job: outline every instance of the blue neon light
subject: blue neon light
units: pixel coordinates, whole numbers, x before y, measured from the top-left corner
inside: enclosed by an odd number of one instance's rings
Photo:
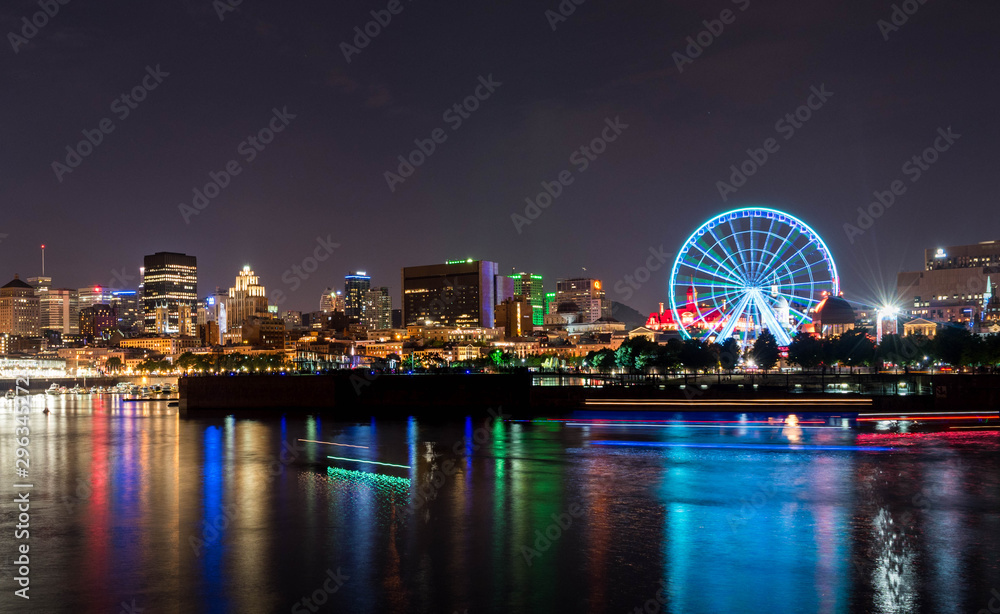
[[[652,442],[634,441],[600,440],[602,441],[592,441],[591,445],[631,447],[678,448],[725,449],[780,451],[869,451],[882,452],[893,451],[892,447],[864,446],[840,446],[794,445],[715,443]]]

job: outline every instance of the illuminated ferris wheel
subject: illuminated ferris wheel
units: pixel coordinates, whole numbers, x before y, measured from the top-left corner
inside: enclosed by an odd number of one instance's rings
[[[709,220],[696,230],[684,244],[672,268],[670,279],[670,305],[674,321],[685,338],[714,339],[719,342],[730,337],[737,338],[744,347],[757,338],[763,329],[771,330],[780,346],[788,346],[794,332],[812,320],[810,312],[826,294],[839,295],[839,280],[835,264],[825,243],[808,225],[791,215],[768,208],[752,207],[730,211]]]

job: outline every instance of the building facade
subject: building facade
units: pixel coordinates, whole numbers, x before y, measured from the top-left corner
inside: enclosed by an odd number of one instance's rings
[[[588,278],[574,278],[557,280],[557,289],[555,297],[555,309],[550,308],[550,312],[557,312],[578,311],[583,313],[586,321],[593,322],[603,318],[610,318],[610,303],[606,297],[602,282],[596,279]],[[566,308],[569,303],[579,307],[575,310]]]
[[[531,335],[534,329],[533,318],[533,307],[527,297],[518,295],[505,300],[496,306],[495,327],[503,327],[505,339],[519,338]]]
[[[37,336],[40,332],[40,302],[35,288],[15,275],[14,279],[9,282],[0,289],[0,334],[4,333],[20,336]]]
[[[196,314],[198,301],[197,286],[197,257],[179,253],[160,252],[155,254],[145,256],[142,274],[143,283],[142,294],[144,326],[147,333],[158,332],[158,319],[160,332],[169,334],[178,332],[180,328],[180,320],[179,305],[188,305],[191,314]]]
[[[496,303],[495,280],[498,274],[497,262],[468,260],[454,261],[442,264],[402,268],[402,326],[434,324],[446,327],[491,328],[494,324],[494,311]]]
[[[344,313],[350,318],[361,318],[363,314],[365,296],[371,287],[371,277],[362,271],[345,276],[345,289],[344,293],[345,303]]]
[[[268,301],[265,288],[260,282],[259,278],[247,264],[238,274],[233,287],[229,288],[225,301],[226,323],[226,329],[239,329],[249,318],[259,316],[268,317]]]
[[[903,312],[908,315],[935,321],[973,323],[980,319],[989,277],[1000,278],[1000,241],[989,241],[971,245],[964,245],[925,250],[925,267],[923,271],[902,272],[897,275],[897,291]]]
[[[525,297],[528,301],[532,308],[532,315],[533,325],[538,326],[542,326],[544,322],[544,316],[546,312],[546,303],[542,275],[524,273],[510,276],[514,282],[513,294]]]

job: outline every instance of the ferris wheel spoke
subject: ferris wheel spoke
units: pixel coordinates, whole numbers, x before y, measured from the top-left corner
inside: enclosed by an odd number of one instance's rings
[[[717,242],[707,249],[699,245],[699,249],[702,251],[703,255],[711,260],[718,266],[725,271],[731,276],[732,280],[738,282],[745,278],[737,269],[733,268],[727,267],[724,260],[717,257],[714,252],[715,249],[721,246],[721,249],[726,249],[725,243],[717,237],[712,229],[708,229],[708,234],[712,236]]]
[[[794,249],[795,241],[801,233],[801,232],[798,228],[793,226],[793,232],[797,233],[794,237],[791,232],[786,236],[781,236],[775,235],[775,239],[781,241],[779,248],[774,253],[765,266],[765,270],[770,270],[782,255],[790,249]]]
[[[719,278],[722,278],[737,284],[745,283],[738,273],[728,268],[712,254],[698,246],[703,256],[700,262],[696,265],[690,262],[685,262],[686,266],[714,275]],[[719,271],[713,271],[699,268],[701,264],[707,257],[718,267],[728,275],[721,275]]]
[[[753,291],[751,296],[763,324],[766,324],[766,328],[777,338],[779,345],[787,347],[790,343],[790,338],[785,328],[777,321],[771,308],[767,305],[762,296],[760,291]]]
[[[762,254],[772,254],[770,248],[771,240],[775,237],[774,230],[775,219],[770,217],[767,232],[764,233],[764,242],[761,250]],[[761,273],[766,272],[766,268],[762,268],[757,272]],[[763,257],[760,262],[763,263]],[[763,267],[766,265],[760,264]]]
[[[717,340],[724,340],[730,337],[737,324],[742,318],[743,314],[751,300],[751,293],[748,292],[741,298],[736,307],[730,314],[730,318],[717,336]]]

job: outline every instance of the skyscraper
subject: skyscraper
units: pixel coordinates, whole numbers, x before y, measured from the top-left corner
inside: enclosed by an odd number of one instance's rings
[[[254,316],[268,316],[268,301],[264,287],[248,264],[237,275],[234,286],[229,289],[226,301],[226,310],[227,328],[231,330],[240,329],[247,320]]]
[[[542,326],[544,322],[544,316],[546,312],[545,296],[542,276],[535,274],[522,273],[510,276],[514,281],[514,294],[525,297],[531,306],[532,310],[532,322],[534,326]]]
[[[610,317],[610,305],[607,299],[600,280],[589,278],[558,279],[555,301],[557,309],[561,306],[568,306],[572,303],[579,307],[573,311],[582,312],[587,322],[593,322],[604,317]]]
[[[365,295],[370,288],[371,279],[364,271],[360,271],[352,275],[345,276],[345,314],[350,318],[360,318],[363,314],[363,306]]]
[[[363,310],[363,314],[361,317],[361,322],[369,330],[383,330],[391,328],[392,318],[392,307],[391,296],[389,293],[389,288],[384,286],[370,289],[365,295]]]
[[[143,332],[144,328],[138,293],[133,290],[121,290],[112,292],[111,304],[115,311],[115,315],[117,319],[117,328],[124,334],[134,334]]]
[[[0,334],[4,333],[23,336],[35,336],[39,334],[40,304],[35,287],[21,280],[17,274],[14,278],[0,289]]]
[[[157,332],[157,308],[166,308],[161,313],[161,332],[176,333],[179,329],[179,304],[187,305],[194,314],[197,309],[197,257],[179,253],[161,252],[155,254],[145,256],[143,272],[143,313],[146,332],[151,333]]]
[[[77,291],[72,289],[60,288],[49,290],[40,295],[40,329],[55,331],[63,335],[74,335],[79,334],[79,305]]]
[[[403,316],[403,326],[418,324],[422,325],[429,322],[448,327],[491,328],[494,323],[495,295],[495,279],[498,273],[498,266],[496,262],[467,259],[435,265],[402,268]]]

